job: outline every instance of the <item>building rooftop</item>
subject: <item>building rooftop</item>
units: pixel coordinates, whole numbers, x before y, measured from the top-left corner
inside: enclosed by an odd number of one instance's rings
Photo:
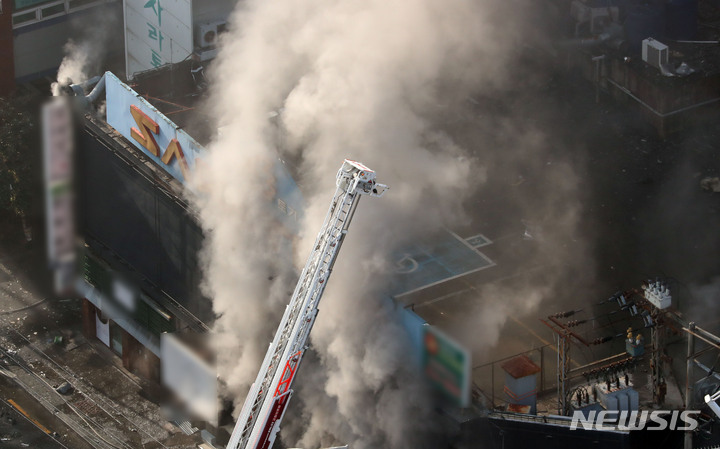
[[[170,64],[148,71],[138,73],[127,84],[158,110],[193,137],[202,145],[207,145],[212,138],[214,131],[210,123],[209,117],[203,111],[202,105],[207,96],[207,82],[205,78],[205,73],[212,61],[199,62],[189,59],[180,63]]]

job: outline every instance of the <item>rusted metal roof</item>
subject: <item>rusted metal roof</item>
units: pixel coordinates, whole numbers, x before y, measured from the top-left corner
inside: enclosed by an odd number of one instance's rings
[[[517,379],[531,375],[540,372],[540,367],[531,360],[531,359],[524,355],[520,355],[509,360],[501,365],[501,368],[513,377]]]
[[[508,404],[507,409],[508,412],[518,413],[529,414],[531,410],[532,407],[529,405],[511,404]]]

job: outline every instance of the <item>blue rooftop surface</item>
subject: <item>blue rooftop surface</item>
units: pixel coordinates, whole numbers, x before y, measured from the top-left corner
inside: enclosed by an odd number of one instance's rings
[[[396,271],[391,288],[391,295],[396,296],[407,294],[452,279],[496,265],[486,256],[476,248],[492,243],[482,235],[474,236],[470,242],[449,231],[444,231],[429,241],[415,243],[405,248],[396,255]]]

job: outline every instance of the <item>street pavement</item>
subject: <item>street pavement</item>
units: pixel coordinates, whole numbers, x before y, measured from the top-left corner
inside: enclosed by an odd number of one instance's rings
[[[74,298],[54,298],[50,292],[45,274],[41,244],[37,242],[24,243],[22,235],[6,223],[0,237],[0,400],[0,411],[9,417],[20,412],[23,419],[13,416],[11,421],[0,416],[0,442],[7,447],[124,449],[195,448],[201,440],[198,432],[189,436],[163,416],[160,406],[150,400],[156,396],[152,387],[122,367],[120,359],[98,341],[88,341],[81,333],[80,299]],[[67,381],[73,389],[67,394],[60,394],[56,389]]]

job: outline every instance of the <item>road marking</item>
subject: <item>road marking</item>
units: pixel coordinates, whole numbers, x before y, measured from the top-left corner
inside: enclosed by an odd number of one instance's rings
[[[12,399],[8,399],[8,403],[11,405],[19,412],[29,420],[41,430],[47,434],[51,434],[52,432],[33,418],[21,407]]]

